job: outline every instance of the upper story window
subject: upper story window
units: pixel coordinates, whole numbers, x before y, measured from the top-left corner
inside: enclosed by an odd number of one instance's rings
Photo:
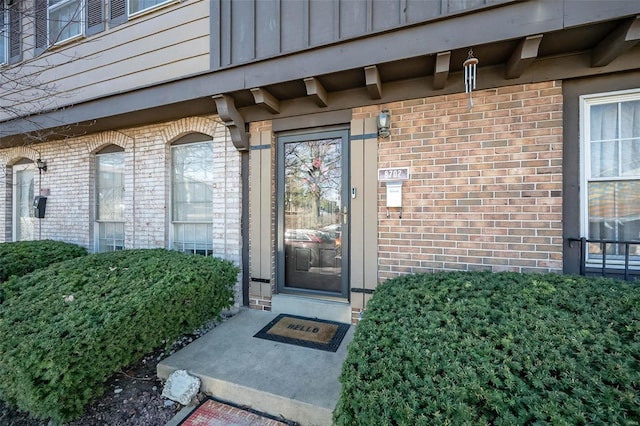
[[[74,38],[83,35],[84,21],[84,0],[48,0],[47,16],[48,24],[48,35],[50,44],[57,44]]]
[[[130,17],[141,14],[154,9],[163,5],[176,2],[176,0],[111,0],[110,5],[109,20],[111,27],[127,21],[128,17]]]
[[[20,5],[17,0],[0,0],[0,65],[18,62],[22,59],[21,20]]]
[[[8,35],[9,31],[8,18],[8,11],[6,7],[3,1],[0,5],[0,65],[8,63],[8,45],[9,39]]]
[[[585,96],[582,100],[582,117],[583,187],[586,193],[582,200],[583,229],[589,239],[620,241],[640,241],[640,90],[620,94]],[[609,244],[607,248],[607,260],[623,259],[625,247],[620,244]],[[602,257],[600,244],[590,244],[588,256],[590,261],[600,261]],[[631,245],[630,250],[631,260],[640,261],[640,245]]]
[[[128,14],[133,15],[147,10],[166,3],[172,2],[174,0],[128,0],[128,8],[129,6]]]

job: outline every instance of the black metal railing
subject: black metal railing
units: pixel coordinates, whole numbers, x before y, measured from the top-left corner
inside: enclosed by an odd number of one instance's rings
[[[629,265],[630,261],[629,257],[629,247],[632,245],[640,245],[640,241],[628,240],[630,241],[617,240],[590,239],[583,237],[579,238],[568,238],[569,243],[569,247],[573,247],[574,243],[579,242],[580,244],[580,275],[586,275],[587,271],[587,267],[586,263],[587,259],[587,244],[590,243],[600,244],[602,259],[599,269],[602,276],[606,276],[607,266],[607,246],[611,244],[618,245],[624,245],[624,279],[629,280],[631,275]],[[619,254],[615,256],[618,258]]]

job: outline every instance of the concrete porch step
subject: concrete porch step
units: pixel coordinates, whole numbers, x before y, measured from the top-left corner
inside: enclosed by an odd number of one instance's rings
[[[200,378],[202,391],[216,398],[272,415],[295,421],[303,425],[332,425],[332,413],[340,393],[339,375],[346,355],[346,349],[353,336],[353,325],[349,330],[337,352],[329,352],[260,339],[252,336],[278,315],[271,312],[243,309],[239,313],[178,352],[159,363],[157,369],[158,377],[165,379],[175,370],[183,369]]]

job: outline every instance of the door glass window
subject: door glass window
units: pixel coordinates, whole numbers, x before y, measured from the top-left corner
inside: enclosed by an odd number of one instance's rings
[[[281,194],[282,239],[284,246],[284,252],[282,268],[284,272],[284,289],[292,289],[342,294],[344,286],[343,265],[343,244],[344,218],[347,212],[343,197],[343,140],[340,136],[331,138],[311,140],[295,140],[281,145],[283,150],[281,182],[283,187]]]

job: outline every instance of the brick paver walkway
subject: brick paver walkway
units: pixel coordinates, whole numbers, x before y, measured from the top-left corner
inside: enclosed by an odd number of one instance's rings
[[[188,416],[180,425],[183,426],[286,426],[288,424],[275,420],[247,411],[225,404],[209,399],[208,399]]]

